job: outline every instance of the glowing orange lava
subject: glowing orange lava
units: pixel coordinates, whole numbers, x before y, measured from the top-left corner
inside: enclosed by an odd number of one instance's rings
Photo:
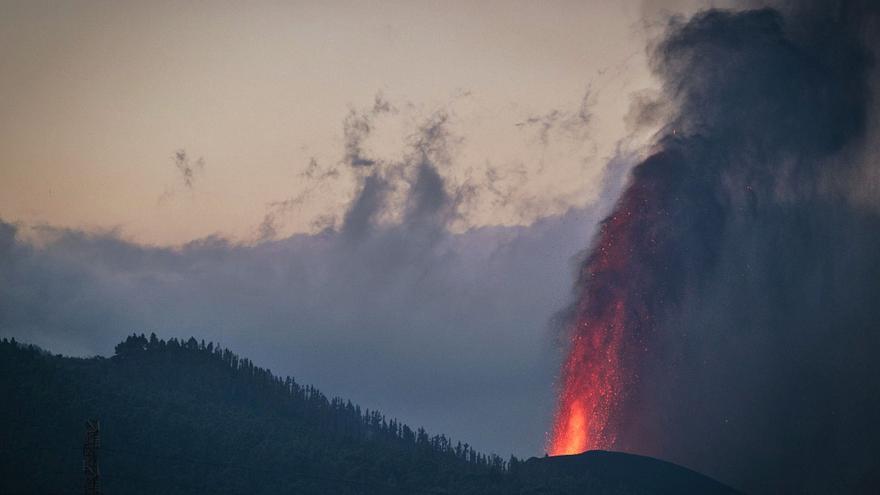
[[[645,346],[641,341],[644,330],[650,327],[650,313],[641,296],[643,290],[653,290],[648,273],[641,264],[640,254],[651,256],[655,239],[651,229],[660,210],[650,207],[654,191],[650,180],[629,187],[612,215],[603,222],[590,256],[582,268],[579,297],[575,319],[570,330],[569,350],[561,372],[559,401],[548,449],[550,455],[576,454],[587,450],[612,448],[616,439],[626,387],[637,379],[631,363]]]
[[[587,442],[588,428],[586,415],[583,405],[580,400],[573,399],[565,417],[565,423],[560,426],[564,429],[560,434],[558,440],[558,444],[554,446],[554,450],[553,455],[561,455],[579,453],[587,450]]]
[[[622,305],[617,303],[611,313],[611,321],[598,323],[598,327],[573,336],[572,348],[564,367],[564,379],[558,412],[549,451],[550,455],[563,455],[580,453],[587,450],[610,448],[614,441],[613,429],[609,427],[609,421],[618,401],[622,388],[620,374],[620,343],[622,336]],[[584,328],[591,326],[589,322],[581,322]]]

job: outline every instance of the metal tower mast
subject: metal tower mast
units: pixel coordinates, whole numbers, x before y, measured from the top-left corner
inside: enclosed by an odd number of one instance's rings
[[[101,491],[98,464],[98,450],[100,446],[100,426],[98,420],[88,420],[86,423],[86,432],[83,450],[84,495],[101,495]]]

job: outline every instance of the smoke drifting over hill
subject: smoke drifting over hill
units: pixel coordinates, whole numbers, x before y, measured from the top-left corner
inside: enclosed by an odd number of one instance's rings
[[[877,363],[880,284],[880,218],[877,207],[877,178],[876,86],[877,10],[867,4],[817,2],[742,12],[706,11],[686,21],[673,18],[662,40],[652,50],[652,68],[662,81],[664,98],[674,111],[651,156],[634,169],[629,185],[593,243],[593,251],[582,267],[577,299],[570,312],[571,347],[562,373],[560,401],[551,450],[562,453],[590,448],[613,448],[656,455],[680,462],[751,491],[794,491],[865,490],[878,484],[875,448],[880,437],[880,367]]]

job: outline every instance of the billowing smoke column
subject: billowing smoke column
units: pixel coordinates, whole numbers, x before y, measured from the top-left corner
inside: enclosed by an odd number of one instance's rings
[[[878,28],[876,8],[868,3],[813,2],[744,12],[709,11],[671,22],[664,38],[651,51],[652,68],[661,80],[668,121],[651,156],[633,170],[628,187],[600,229],[580,272],[568,326],[568,352],[561,371],[559,403],[548,449],[551,454],[569,454],[591,449],[621,449],[681,462],[751,492],[870,491],[880,486],[880,463],[874,453],[880,440],[880,325],[880,173],[873,92],[877,80],[873,60]]]

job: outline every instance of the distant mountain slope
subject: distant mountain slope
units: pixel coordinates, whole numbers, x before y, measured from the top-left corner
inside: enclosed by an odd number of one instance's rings
[[[433,436],[339,399],[329,399],[313,387],[298,385],[292,378],[282,379],[213,344],[132,336],[118,346],[112,358],[71,359],[5,340],[0,343],[0,493],[69,493],[81,491],[81,443],[86,418],[99,418],[102,426],[102,444],[99,460],[106,494],[326,494],[436,493],[445,494],[670,493],[670,486],[707,493],[727,493],[722,485],[683,468],[651,459],[621,454],[592,452],[577,456],[522,461],[484,455],[440,435]]]

